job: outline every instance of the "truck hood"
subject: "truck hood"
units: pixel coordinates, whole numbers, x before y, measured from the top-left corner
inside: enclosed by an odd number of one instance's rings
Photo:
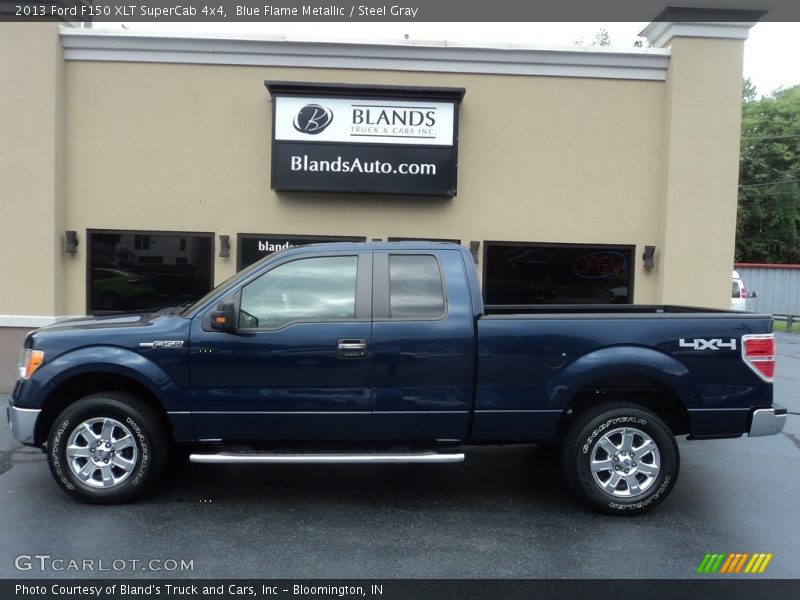
[[[120,314],[116,315],[95,317],[91,316],[80,317],[63,320],[51,325],[41,328],[36,332],[48,332],[69,330],[84,329],[139,327],[149,325],[156,319],[162,315],[158,313],[135,313],[131,314]]]
[[[116,346],[138,351],[141,343],[148,343],[159,340],[168,341],[187,340],[190,320],[177,315],[165,314],[166,311],[157,313],[141,313],[96,317],[89,316],[65,320],[33,331],[27,337],[24,347],[41,349],[53,356],[87,346]]]

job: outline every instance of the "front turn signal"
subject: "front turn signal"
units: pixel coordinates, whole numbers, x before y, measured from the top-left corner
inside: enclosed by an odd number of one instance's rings
[[[23,354],[21,361],[20,360],[19,375],[20,379],[25,380],[29,379],[44,361],[44,353],[39,350],[26,349]]]

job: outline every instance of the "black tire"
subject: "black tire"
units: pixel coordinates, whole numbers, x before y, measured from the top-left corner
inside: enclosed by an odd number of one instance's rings
[[[565,437],[562,453],[562,467],[568,484],[583,503],[600,512],[618,515],[640,514],[654,508],[666,498],[676,483],[679,471],[679,452],[675,438],[668,426],[655,414],[641,407],[619,404],[605,404],[578,416],[569,428]],[[651,450],[646,437],[655,445],[655,452]],[[630,443],[622,442],[625,434],[630,436]],[[626,451],[625,445],[632,447],[634,452]],[[594,462],[597,473],[593,473],[592,460]]]
[[[112,504],[128,502],[144,494],[158,479],[167,462],[167,433],[158,416],[145,402],[135,396],[119,392],[101,392],[86,396],[67,407],[58,417],[53,425],[49,436],[47,454],[51,473],[60,487],[69,495],[82,502],[96,504]],[[88,456],[77,456],[75,451],[66,452],[71,439],[74,448],[80,448],[79,452]],[[88,474],[83,478],[75,471],[80,469]]]

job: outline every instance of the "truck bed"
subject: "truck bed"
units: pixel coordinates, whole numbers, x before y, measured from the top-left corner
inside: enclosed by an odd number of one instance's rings
[[[694,314],[701,316],[717,316],[726,315],[741,316],[742,313],[721,309],[674,305],[603,304],[526,304],[522,305],[484,305],[484,315],[490,317],[494,315],[519,316],[527,318],[538,315],[552,315],[556,314],[565,316],[594,315],[598,314],[611,315],[622,315],[679,314],[683,316]]]

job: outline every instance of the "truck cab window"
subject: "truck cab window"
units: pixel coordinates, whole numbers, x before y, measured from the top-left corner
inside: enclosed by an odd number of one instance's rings
[[[444,312],[445,301],[441,274],[439,266],[435,257],[431,255],[391,255],[389,261],[390,295],[390,317],[395,318],[436,318],[441,316]]]
[[[298,321],[322,321],[354,319],[358,256],[334,256],[302,259],[279,265],[244,287],[242,291],[239,326],[243,328],[276,329]]]

